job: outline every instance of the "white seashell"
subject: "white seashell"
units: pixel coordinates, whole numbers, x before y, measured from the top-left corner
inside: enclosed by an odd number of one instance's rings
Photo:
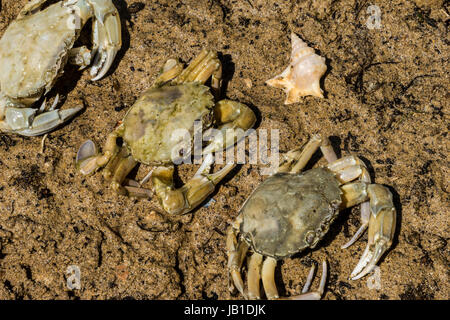
[[[327,69],[324,58],[314,53],[314,49],[307,46],[307,44],[298,37],[295,33],[291,33],[292,51],[290,64],[281,74],[265,82],[267,84],[274,87],[283,89],[288,94],[284,104],[296,103],[300,101],[300,97],[310,95],[323,98],[323,92],[320,87],[320,79],[326,71]]]

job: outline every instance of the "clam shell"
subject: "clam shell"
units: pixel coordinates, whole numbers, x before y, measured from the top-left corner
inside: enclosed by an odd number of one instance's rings
[[[287,93],[287,97],[284,103],[289,104],[299,102],[301,97],[310,95],[323,98],[323,92],[320,87],[320,78],[323,76],[327,69],[324,58],[316,54],[313,48],[308,47],[307,44],[294,33],[291,33],[292,50],[290,63],[286,69],[279,75],[265,82],[267,84],[274,87],[283,89]]]

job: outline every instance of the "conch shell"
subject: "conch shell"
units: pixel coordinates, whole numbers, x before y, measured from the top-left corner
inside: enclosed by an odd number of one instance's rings
[[[323,98],[323,92],[320,87],[320,79],[326,71],[327,67],[325,63],[325,58],[315,54],[314,49],[307,46],[307,44],[298,37],[295,33],[291,33],[292,51],[290,64],[281,74],[265,82],[267,84],[274,87],[283,89],[288,94],[284,104],[292,104],[300,101],[300,97],[310,95]]]

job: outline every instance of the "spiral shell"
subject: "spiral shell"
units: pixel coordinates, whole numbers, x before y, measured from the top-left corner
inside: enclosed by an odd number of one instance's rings
[[[324,58],[316,54],[313,48],[308,47],[306,43],[299,38],[295,33],[291,33],[292,50],[290,63],[286,69],[279,75],[265,82],[267,84],[274,87],[283,89],[288,94],[284,104],[292,104],[300,101],[300,97],[310,95],[323,98],[323,92],[320,87],[320,78],[323,76],[327,69]]]

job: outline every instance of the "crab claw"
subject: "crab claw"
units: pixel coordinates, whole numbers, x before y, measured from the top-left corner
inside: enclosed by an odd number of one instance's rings
[[[94,42],[93,52],[95,56],[93,64],[90,73],[93,78],[90,80],[95,81],[101,79],[107,72],[111,66],[117,53],[120,49],[122,44],[121,35],[121,24],[119,15],[116,8],[111,1],[103,1],[93,1],[95,19],[93,23],[93,44]]]
[[[395,230],[396,220],[396,211],[393,202],[391,192],[385,187],[381,185],[373,184],[368,186],[368,192],[370,199],[370,208],[371,214],[369,222],[368,239],[368,244],[359,262],[351,274],[350,279],[356,280],[364,276],[372,271],[383,254],[391,245]]]
[[[82,144],[77,153],[76,158],[76,166],[80,172],[84,175],[88,175],[95,172],[98,167],[97,162],[97,155],[99,154],[98,149],[94,142],[90,140],[88,140]]]
[[[36,136],[46,134],[62,124],[68,121],[84,108],[80,106],[74,108],[62,110],[50,110],[35,116],[37,110],[32,108],[8,108],[5,113],[7,126],[9,126],[11,131],[24,136]]]

